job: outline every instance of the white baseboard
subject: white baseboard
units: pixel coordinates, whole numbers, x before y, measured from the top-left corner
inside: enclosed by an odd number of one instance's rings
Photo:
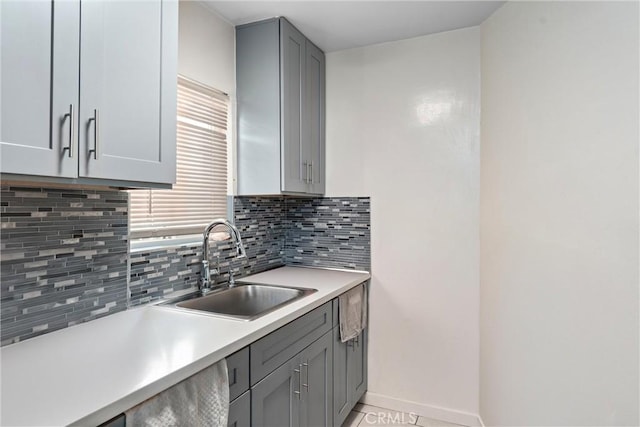
[[[421,403],[403,400],[393,397],[367,391],[364,395],[360,402],[366,404],[408,413],[414,413],[426,417],[463,425],[473,427],[485,427],[479,415],[456,410],[429,405]]]

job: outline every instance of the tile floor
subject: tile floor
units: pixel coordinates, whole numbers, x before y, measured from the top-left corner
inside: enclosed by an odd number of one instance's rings
[[[342,427],[355,427],[376,426],[380,427],[407,426],[413,425],[423,427],[461,427],[460,425],[425,417],[419,416],[409,413],[405,413],[390,409],[361,404],[357,404],[345,421]]]

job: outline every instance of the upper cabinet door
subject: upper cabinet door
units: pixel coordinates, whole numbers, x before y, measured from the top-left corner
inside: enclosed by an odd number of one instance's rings
[[[325,57],[323,52],[307,39],[306,44],[306,73],[305,114],[303,118],[303,133],[309,154],[307,160],[309,164],[309,193],[318,194],[324,194],[325,188],[325,74]]]
[[[279,194],[281,190],[281,116],[280,107],[281,103],[280,82],[280,19],[271,19],[260,23],[236,27],[237,134],[237,172],[238,194]]]
[[[61,177],[77,177],[77,141],[78,87],[80,6],[79,1],[0,1],[0,172],[6,173]]]
[[[177,58],[177,27],[178,5],[176,0],[109,1],[85,0],[82,4],[80,83],[80,176],[85,177],[161,183],[175,182],[175,165]]]
[[[323,194],[325,187],[324,120],[325,98],[325,63],[324,54],[283,17],[243,25],[236,27],[236,70],[238,113],[237,153],[238,165],[238,191],[239,195],[304,194]]]
[[[287,192],[298,192],[303,193],[307,192],[308,172],[308,158],[307,147],[303,144],[302,127],[302,111],[303,93],[305,86],[305,37],[286,20],[281,18],[280,22],[281,58],[281,119],[282,139],[281,152],[282,158],[281,177],[282,191]]]

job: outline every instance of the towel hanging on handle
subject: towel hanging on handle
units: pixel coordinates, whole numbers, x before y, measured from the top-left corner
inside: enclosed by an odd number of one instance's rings
[[[171,427],[180,426],[209,427],[213,426],[226,427],[228,420],[229,394],[229,384],[226,360],[224,359],[197,373],[183,381],[125,412],[127,426],[140,427]]]
[[[366,284],[361,284],[339,296],[339,313],[340,333],[341,341],[346,342],[358,336],[366,326],[367,320],[367,295]]]

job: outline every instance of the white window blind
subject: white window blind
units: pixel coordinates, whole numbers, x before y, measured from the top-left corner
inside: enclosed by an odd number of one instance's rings
[[[172,190],[130,190],[130,233],[132,238],[175,236],[202,232],[205,226],[214,219],[227,217],[227,126],[229,100],[226,94],[181,76],[178,76],[177,114],[177,181]]]

